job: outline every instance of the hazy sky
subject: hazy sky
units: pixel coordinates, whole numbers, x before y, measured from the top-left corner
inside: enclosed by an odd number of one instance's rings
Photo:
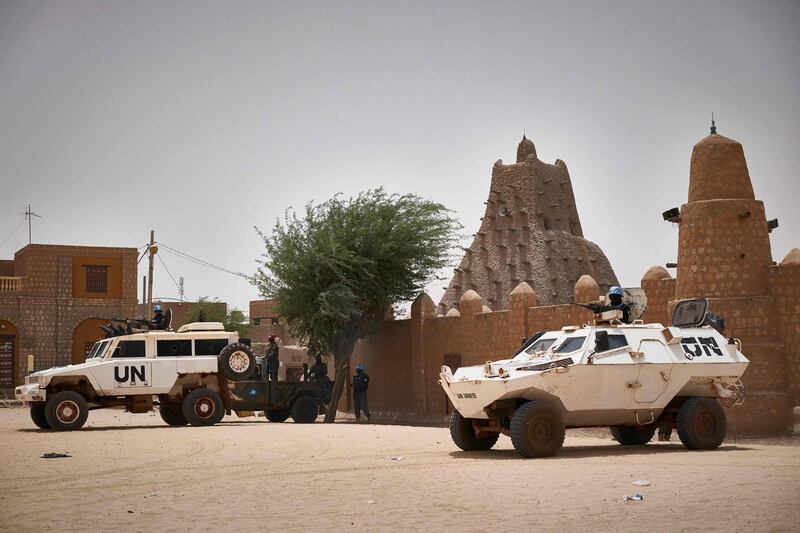
[[[263,247],[252,226],[269,229],[286,208],[379,186],[398,193],[413,192],[453,208],[470,234],[478,229],[494,160],[513,162],[524,129],[543,161],[565,160],[570,171],[585,236],[603,248],[623,285],[636,287],[648,266],[676,260],[678,228],[662,221],[661,212],[686,201],[691,146],[707,134],[712,110],[720,133],[743,143],[757,197],[765,202],[768,217],[781,220],[772,237],[773,257],[779,261],[800,239],[800,1],[604,2],[103,2],[0,0],[0,243],[14,231],[28,202],[43,218],[34,220],[33,242],[140,247],[153,228],[160,242],[234,271],[252,272]],[[162,257],[174,277],[185,276],[186,297],[212,296],[243,308],[258,295],[245,280],[204,268],[165,252]],[[154,295],[177,298],[177,289],[157,261]],[[0,249],[0,258],[9,258],[28,241],[24,225]],[[430,288],[437,301],[444,281]]]

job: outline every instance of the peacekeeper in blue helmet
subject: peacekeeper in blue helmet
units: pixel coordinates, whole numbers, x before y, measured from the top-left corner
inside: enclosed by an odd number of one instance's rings
[[[605,308],[613,310],[621,310],[623,315],[622,320],[623,323],[630,323],[630,306],[623,301],[624,291],[620,286],[612,286],[608,292],[609,305]]]
[[[157,304],[153,308],[153,316],[149,323],[149,330],[163,330],[167,329],[167,318],[164,314],[161,306]]]
[[[353,392],[355,416],[357,421],[361,421],[361,414],[362,410],[368,421],[371,417],[368,406],[367,393],[369,385],[369,376],[366,374],[364,365],[360,363],[356,367],[356,372],[352,380],[352,388]]]

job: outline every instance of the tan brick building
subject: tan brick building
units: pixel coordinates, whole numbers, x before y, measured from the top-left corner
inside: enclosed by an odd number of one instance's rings
[[[0,389],[9,389],[22,382],[27,370],[27,355],[34,354],[36,370],[59,365],[81,362],[85,359],[86,348],[104,335],[98,327],[112,317],[135,316],[137,300],[137,250],[133,248],[92,247],[31,244],[16,252],[13,260],[0,260]]]

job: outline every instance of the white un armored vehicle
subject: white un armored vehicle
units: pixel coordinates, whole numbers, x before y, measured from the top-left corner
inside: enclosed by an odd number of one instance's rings
[[[594,304],[587,306],[595,312],[594,323],[580,327],[573,326],[533,335],[513,358],[459,369],[454,374],[448,366],[442,367],[440,383],[455,408],[450,421],[451,436],[458,447],[466,451],[491,449],[501,434],[510,436],[515,449],[524,457],[554,456],[562,446],[566,428],[609,426],[614,437],[621,445],[643,445],[651,440],[657,428],[666,425],[677,429],[681,441],[689,449],[714,449],[724,441],[727,427],[723,404],[731,408],[744,402],[744,388],[740,380],[749,363],[736,339],[725,339],[712,325],[722,331],[721,319],[708,313],[707,299],[681,301],[676,307],[671,327],[637,321],[632,324],[622,324],[620,311]]]
[[[226,332],[220,322],[193,323],[182,326],[177,332],[160,330],[132,332],[130,327],[118,327],[119,321],[112,321],[110,334],[117,335],[96,342],[84,363],[39,371],[27,376],[25,384],[16,388],[15,398],[29,402],[33,422],[42,429],[72,430],[82,427],[92,409],[121,406],[136,414],[152,410],[155,397],[159,404],[162,418],[169,424],[212,425],[224,417],[224,408],[220,394],[220,380],[218,368],[233,379],[237,374],[250,376],[256,364],[248,345],[240,343],[237,332]]]
[[[320,384],[306,381],[284,382],[267,381],[248,344],[235,332],[226,332],[220,322],[201,322],[184,325],[176,331],[154,330],[144,332],[142,322],[129,319],[113,321],[103,328],[111,336],[95,343],[84,363],[35,372],[26,378],[26,383],[15,390],[16,399],[29,402],[32,421],[41,429],[72,430],[83,427],[90,410],[109,407],[122,407],[133,413],[149,412],[156,404],[163,421],[172,426],[204,426],[216,424],[229,411],[264,411],[268,421],[281,422],[292,416],[295,422],[309,423],[314,421],[329,397],[329,390]]]

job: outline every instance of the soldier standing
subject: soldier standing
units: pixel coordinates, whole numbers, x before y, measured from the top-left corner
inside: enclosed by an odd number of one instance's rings
[[[268,376],[271,381],[278,381],[279,357],[279,348],[277,344],[275,335],[270,335],[268,338],[268,343],[265,356]]]
[[[372,419],[369,411],[367,397],[367,392],[369,384],[369,376],[364,372],[365,368],[363,364],[359,363],[356,367],[356,373],[353,377],[352,383],[355,415],[357,421],[361,421],[361,411],[363,411],[368,421]]]

